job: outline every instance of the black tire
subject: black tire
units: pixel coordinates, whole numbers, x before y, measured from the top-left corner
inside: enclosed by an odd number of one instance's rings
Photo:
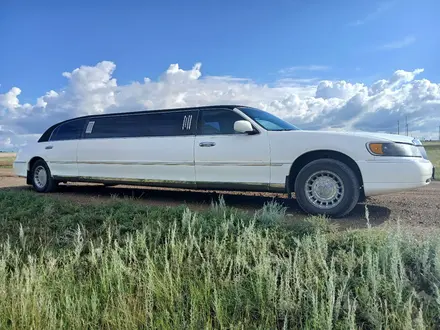
[[[44,160],[37,160],[33,165],[31,171],[31,179],[32,185],[35,191],[42,193],[47,193],[55,191],[58,185],[57,181],[53,179],[49,168]],[[40,182],[36,177],[36,172],[39,171],[45,171],[46,175],[46,181]]]
[[[309,163],[301,169],[296,179],[294,187],[296,198],[299,205],[303,211],[309,214],[316,215],[320,214],[337,218],[345,216],[350,213],[359,201],[360,193],[360,186],[359,181],[351,168],[344,163],[340,161],[332,159],[319,159]],[[314,193],[313,185],[313,181],[320,177],[329,177],[335,188],[330,194],[332,194],[328,201],[319,198],[319,194]]]

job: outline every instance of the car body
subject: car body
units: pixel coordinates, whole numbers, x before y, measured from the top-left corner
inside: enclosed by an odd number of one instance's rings
[[[324,214],[337,217],[347,215],[358,202],[369,196],[385,194],[421,187],[430,184],[433,168],[420,141],[407,136],[359,132],[313,131],[302,130],[279,118],[259,109],[237,105],[210,106],[95,115],[73,118],[50,127],[37,142],[28,145],[19,151],[14,166],[15,174],[27,178],[27,183],[32,184],[37,191],[46,192],[54,190],[59,182],[95,182],[107,184],[129,184],[196,189],[257,191],[295,193],[298,203],[305,212],[312,214]]]

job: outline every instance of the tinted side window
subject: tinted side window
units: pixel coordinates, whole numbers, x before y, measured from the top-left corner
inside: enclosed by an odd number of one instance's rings
[[[110,117],[105,117],[90,119],[86,127],[85,136],[87,138],[111,138],[126,137],[139,136],[140,132],[138,132],[142,129],[141,120],[141,116],[114,116]]]
[[[148,136],[173,136],[190,135],[195,134],[195,131],[197,119],[197,111],[185,111],[183,112],[176,112],[152,114],[148,114],[146,125],[148,129]]]
[[[80,139],[81,137],[82,132],[84,128],[85,120],[81,119],[82,120],[76,120],[62,124],[58,127],[55,130],[52,135],[50,139],[52,141],[69,140]]]
[[[58,124],[55,124],[49,128],[43,133],[38,141],[39,142],[47,142],[49,139],[52,133],[56,128]]]
[[[166,112],[146,114],[135,114],[106,117],[97,117],[89,121],[86,128],[85,138],[117,138],[132,137],[175,136],[190,135],[195,133],[197,115],[197,111],[186,111],[184,112],[174,112],[166,113]]]
[[[200,113],[201,119],[200,117],[199,125],[198,134],[203,135],[210,135],[233,134],[240,134],[234,131],[234,123],[239,120],[244,120],[241,116],[234,112],[230,110],[205,110]]]

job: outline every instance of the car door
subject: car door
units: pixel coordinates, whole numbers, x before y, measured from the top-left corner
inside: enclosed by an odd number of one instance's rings
[[[85,121],[84,119],[76,119],[61,124],[55,129],[47,142],[45,142],[44,151],[44,157],[51,171],[52,176],[57,177],[74,177],[78,176],[77,157],[77,147],[82,133],[84,129]]]
[[[237,133],[234,129],[234,123],[239,120],[246,120],[238,113],[231,109],[211,108],[213,109],[200,110],[197,134],[195,141],[195,160],[196,180],[198,188],[267,190],[270,180],[270,154],[268,137],[266,132],[261,130],[256,134]]]
[[[85,180],[104,180],[129,182],[165,186],[184,186],[195,187],[194,146],[197,111],[169,111],[159,112],[153,111],[150,113],[124,114],[91,118],[88,122],[84,138],[80,143],[78,149],[78,163],[79,175]]]

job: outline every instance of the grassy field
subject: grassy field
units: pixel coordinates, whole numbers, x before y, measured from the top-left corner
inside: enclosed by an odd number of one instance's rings
[[[425,142],[424,145],[428,155],[428,157],[436,168],[435,178],[440,180],[440,142],[436,141],[434,142]]]
[[[129,201],[117,201],[104,205],[78,205],[27,192],[0,191],[0,296],[0,328],[7,329],[243,329],[432,329],[440,327],[440,241],[433,236],[420,241],[399,230],[386,231],[373,229],[345,232],[335,231],[325,218],[311,218],[301,221],[286,221],[283,206],[271,203],[253,215],[226,207],[221,200],[203,213],[194,213],[185,208],[143,207]]]
[[[0,168],[8,168],[12,167],[12,165],[15,159],[15,154],[11,153],[0,153]]]

